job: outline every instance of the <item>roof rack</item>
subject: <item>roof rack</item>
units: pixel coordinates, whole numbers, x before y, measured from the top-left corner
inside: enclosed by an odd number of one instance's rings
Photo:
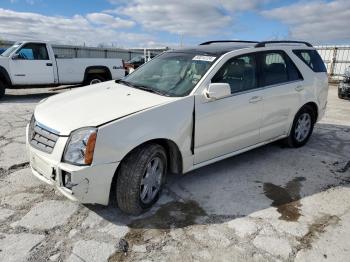
[[[256,44],[255,47],[265,47],[266,45],[266,44],[283,43],[289,43],[294,44],[292,43],[300,44],[304,44],[309,47],[313,47],[310,43],[303,41],[291,41],[285,40],[287,41],[263,41]]]
[[[257,41],[252,41],[236,40],[217,40],[213,41],[210,41],[204,42],[198,45],[209,45],[213,43],[260,43]]]
[[[255,47],[264,47],[268,44],[284,44],[282,43],[291,44],[303,44],[309,47],[313,47],[309,42],[301,41],[284,40],[274,41],[264,41],[260,42],[256,41],[235,40],[215,40],[213,41],[209,41],[201,43],[200,45],[209,45],[215,43],[254,43],[256,44]]]

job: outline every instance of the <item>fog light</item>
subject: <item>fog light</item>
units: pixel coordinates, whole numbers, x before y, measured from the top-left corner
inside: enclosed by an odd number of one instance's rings
[[[62,171],[62,176],[63,186],[69,189],[72,189],[73,185],[71,181],[71,173],[64,171]]]
[[[56,170],[53,168],[52,170],[51,179],[56,180]]]

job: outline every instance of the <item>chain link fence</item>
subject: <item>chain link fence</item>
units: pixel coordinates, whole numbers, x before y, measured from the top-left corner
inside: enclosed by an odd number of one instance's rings
[[[314,47],[316,48],[323,60],[326,66],[330,81],[337,81],[341,80],[346,68],[350,66],[350,46],[318,46]]]
[[[67,46],[63,45],[54,45],[53,50],[57,58],[120,58],[126,61],[131,59],[136,56],[144,55],[144,51],[136,51],[124,49],[116,48],[108,48],[86,47]]]

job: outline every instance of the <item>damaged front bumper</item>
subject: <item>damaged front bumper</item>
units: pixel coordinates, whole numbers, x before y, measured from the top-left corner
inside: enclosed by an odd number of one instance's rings
[[[33,147],[27,142],[27,150],[29,157],[31,170],[34,175],[41,180],[46,183],[56,187],[61,193],[71,200],[83,203],[108,205],[110,189],[113,177],[118,166],[119,162],[103,164],[99,164],[88,166],[77,166],[61,162],[61,158],[67,138],[63,137],[60,137],[57,142],[54,151],[50,154],[41,151]]]

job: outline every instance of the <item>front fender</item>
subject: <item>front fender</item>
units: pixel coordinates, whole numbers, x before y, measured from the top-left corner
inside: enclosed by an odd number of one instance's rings
[[[188,96],[151,108],[131,115],[107,124],[99,128],[94,155],[94,164],[108,163],[121,161],[131,150],[148,141],[155,139],[167,139],[173,141],[178,147],[183,158],[191,155],[191,141],[192,139],[194,96]]]

